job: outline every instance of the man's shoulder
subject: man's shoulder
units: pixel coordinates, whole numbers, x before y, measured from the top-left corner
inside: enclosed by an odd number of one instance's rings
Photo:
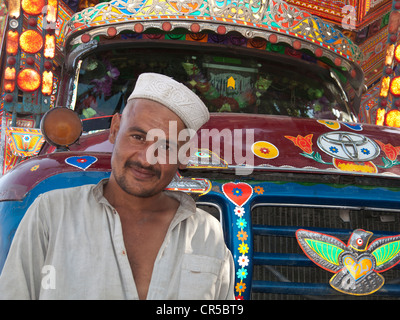
[[[219,220],[210,213],[202,209],[197,207],[196,210],[196,214],[194,215],[195,219],[201,220],[199,221],[202,223],[207,223],[210,227],[219,228],[220,228],[221,224],[220,224]]]
[[[83,220],[90,220],[94,212],[98,212],[100,208],[99,203],[96,198],[95,192],[93,192],[97,185],[95,184],[84,184],[86,185],[76,186],[68,188],[61,188],[48,191],[38,196],[28,209],[25,216],[37,217],[38,219],[45,222],[48,226],[57,225],[66,219],[70,221],[83,223]]]
[[[44,206],[44,208],[48,208],[49,210],[53,210],[57,207],[59,211],[62,207],[64,209],[80,207],[84,203],[96,203],[101,196],[96,193],[96,188],[99,185],[93,184],[83,184],[85,185],[66,187],[68,188],[60,188],[51,190],[43,193],[38,196],[33,203],[31,207],[40,206]]]
[[[211,256],[221,259],[225,256],[227,248],[224,239],[224,235],[221,223],[216,218],[206,211],[199,208],[197,208],[195,214],[188,218],[186,224],[191,245],[194,254],[200,255]]]
[[[202,209],[197,207],[195,200],[188,194],[183,192],[177,191],[168,191],[167,194],[171,197],[179,201],[180,203],[181,214],[183,219],[187,218],[191,219],[195,222],[202,224],[206,223],[208,225],[216,227],[220,225],[219,221],[212,215],[208,212]]]
[[[45,192],[38,197],[56,198],[62,196],[66,197],[79,195],[81,196],[84,194],[90,193],[96,186],[96,184],[86,184],[84,185],[69,187],[55,189]]]

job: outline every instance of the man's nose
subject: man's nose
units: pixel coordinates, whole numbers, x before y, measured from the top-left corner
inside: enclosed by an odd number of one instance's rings
[[[139,152],[138,156],[138,160],[143,166],[144,167],[149,167],[158,163],[158,151],[157,144],[149,141],[143,149]]]

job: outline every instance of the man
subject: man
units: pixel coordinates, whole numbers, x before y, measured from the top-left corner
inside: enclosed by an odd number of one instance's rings
[[[174,123],[178,131],[186,129],[197,131],[209,118],[207,108],[193,92],[183,85],[168,77],[159,74],[147,73],[140,76],[123,112],[113,116],[109,139],[114,145],[111,163],[112,171],[110,178],[97,184],[48,192],[38,197],[27,212],[16,233],[0,279],[0,298],[9,299],[233,299],[234,268],[232,255],[225,245],[219,222],[207,213],[195,207],[195,202],[185,193],[163,191],[182,164],[169,161],[168,157],[177,152],[184,143],[173,136],[169,136],[169,126]],[[154,137],[153,132],[164,132],[164,136]]]

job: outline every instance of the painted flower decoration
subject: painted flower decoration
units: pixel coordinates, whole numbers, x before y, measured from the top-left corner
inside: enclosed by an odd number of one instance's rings
[[[378,140],[375,140],[379,145],[384,152],[388,159],[392,161],[396,160],[396,159],[400,152],[400,146],[395,147],[390,144],[385,144]]]
[[[247,225],[247,221],[245,219],[241,218],[239,218],[236,223],[239,229],[247,228],[246,227]]]
[[[244,243],[242,243],[241,245],[240,243],[238,250],[241,254],[245,254],[248,253],[249,249],[248,245]]]
[[[362,148],[361,151],[363,154],[368,155],[370,154],[370,150],[366,148]]]
[[[241,280],[245,279],[247,277],[248,273],[247,269],[243,268],[242,268],[238,270],[236,274],[237,274],[237,277]]]
[[[286,136],[284,137],[290,140],[298,147],[305,152],[305,153],[310,154],[313,152],[312,149],[312,142],[313,134],[308,134],[308,135],[304,137],[300,135],[297,135],[297,137],[290,136]]]
[[[238,232],[237,237],[240,241],[246,241],[248,237],[248,236],[247,232],[244,231],[242,230]]]
[[[255,186],[254,188],[254,192],[260,195],[264,193],[264,191],[263,187],[259,186]]]
[[[338,151],[338,148],[332,146],[328,149],[333,153],[338,153],[339,149]]]
[[[241,216],[242,218],[245,212],[245,209],[242,207],[237,207],[239,206],[235,207],[234,211],[235,215],[236,215],[241,218]]]
[[[249,260],[248,256],[247,256],[244,254],[242,254],[239,258],[238,260],[239,266],[243,267],[247,267],[249,264]]]
[[[237,284],[235,287],[237,293],[238,292],[239,294],[243,293],[246,289],[246,284],[242,282],[238,283]]]
[[[232,193],[234,194],[232,195],[238,196],[242,196],[243,192],[240,188],[233,188]]]

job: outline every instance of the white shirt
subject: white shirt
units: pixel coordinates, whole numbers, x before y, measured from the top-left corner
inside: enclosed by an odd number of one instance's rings
[[[0,278],[0,299],[138,299],[138,295],[125,248],[120,218],[116,211],[103,196],[103,186],[107,179],[96,185],[85,185],[80,187],[51,191],[38,197],[24,216],[16,233]],[[170,225],[155,261],[148,292],[147,299],[234,299],[234,265],[232,257],[224,242],[221,225],[214,217],[202,210],[197,208],[193,199],[182,192],[166,192],[170,196],[178,200],[180,205]]]

